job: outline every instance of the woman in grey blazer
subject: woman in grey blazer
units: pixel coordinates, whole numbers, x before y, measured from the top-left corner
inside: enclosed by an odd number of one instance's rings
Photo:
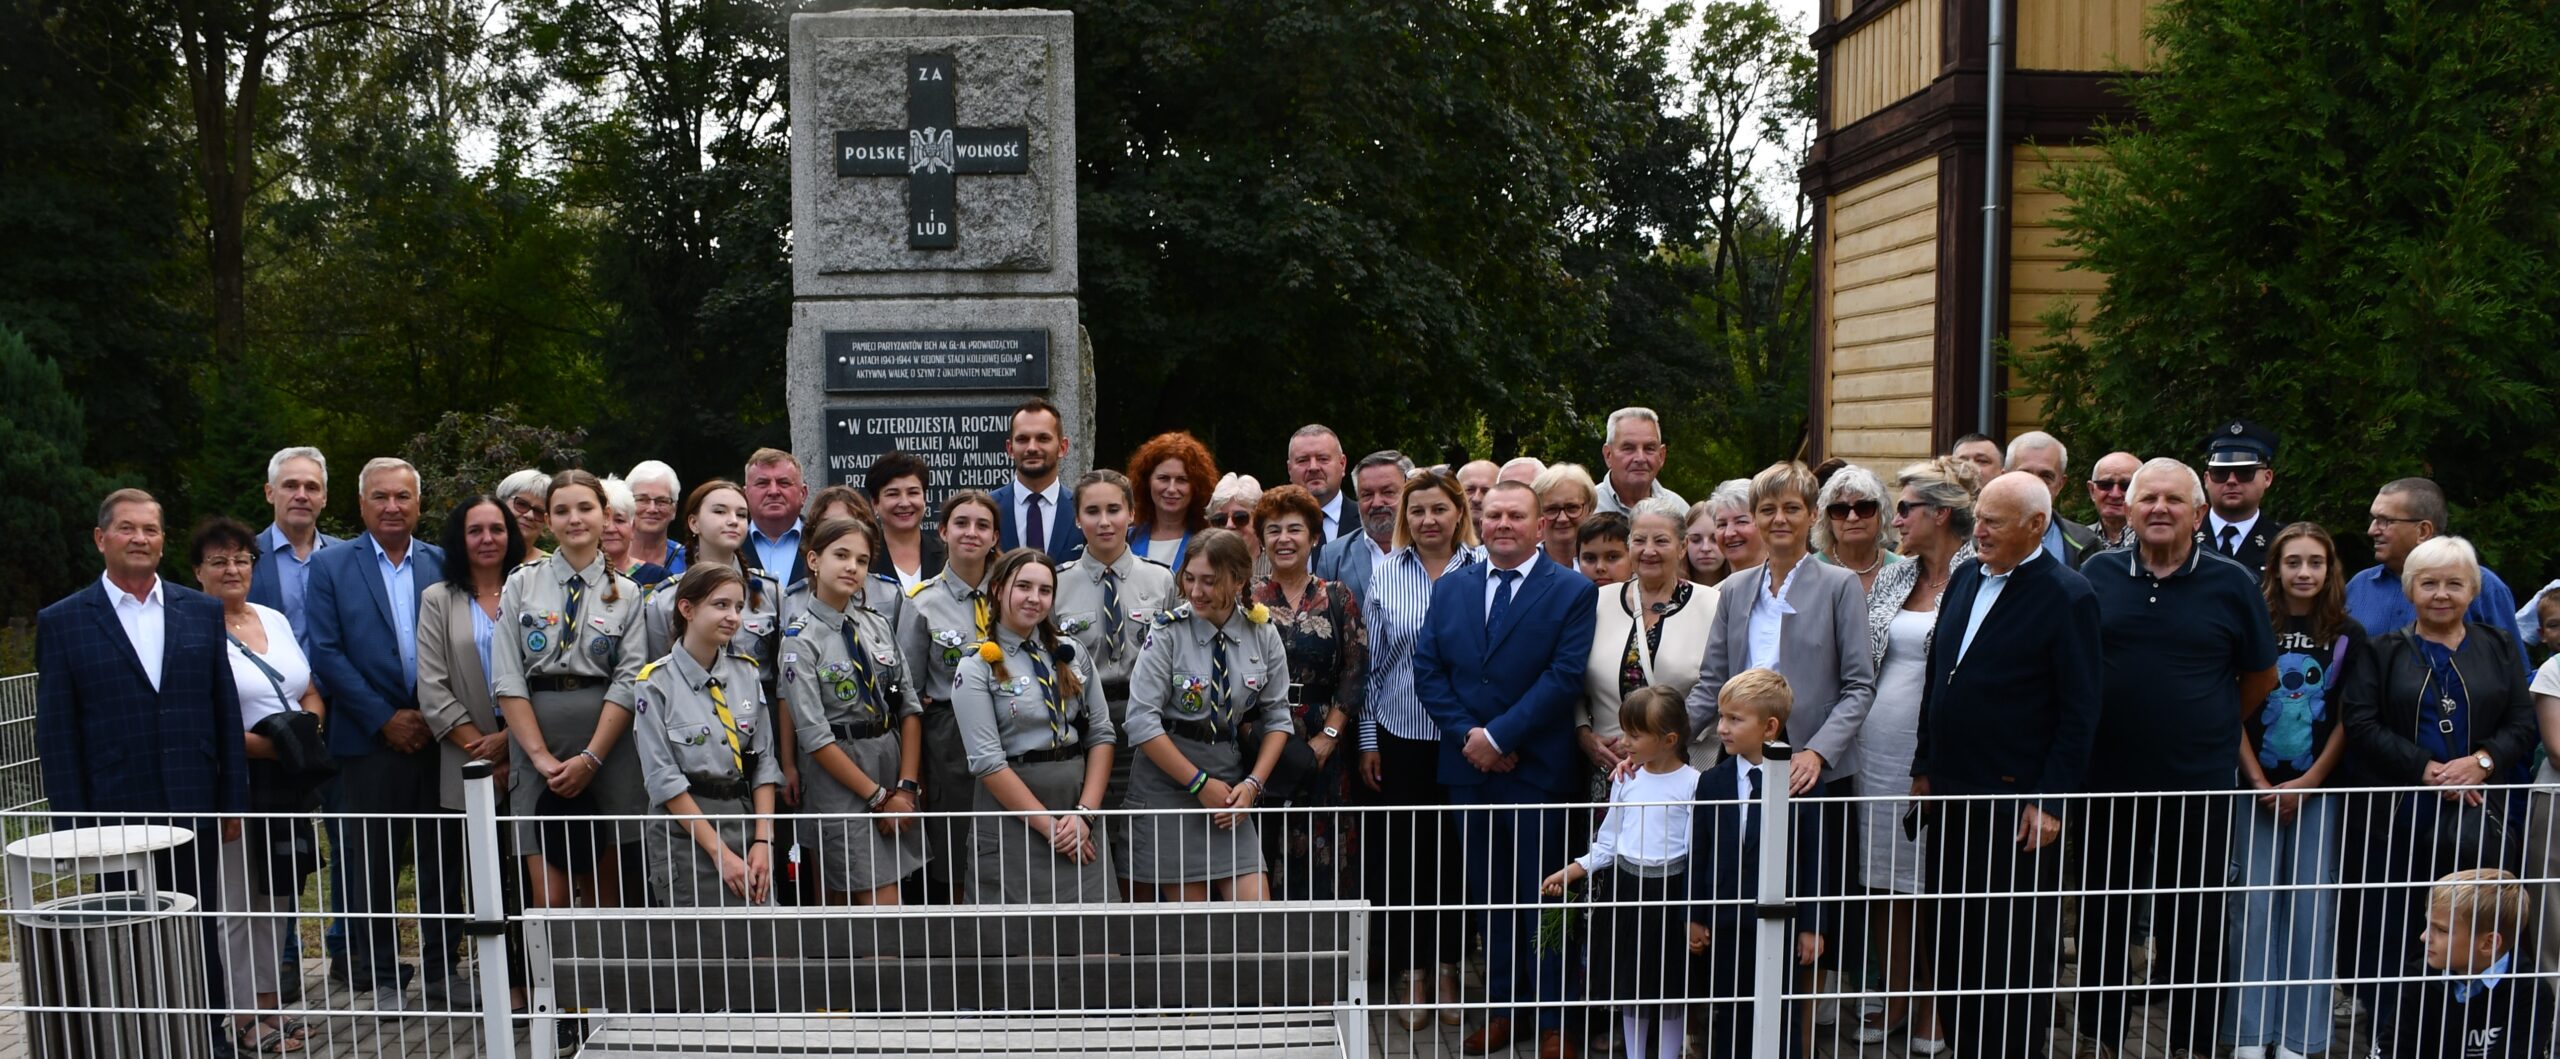
[[[1795,702],[1785,729],[1791,746],[1791,793],[1821,800],[1811,817],[1817,833],[1807,838],[1823,853],[1824,893],[1843,893],[1846,880],[1857,878],[1856,817],[1851,804],[1833,799],[1857,795],[1858,737],[1875,695],[1865,593],[1855,572],[1811,559],[1808,545],[1818,487],[1810,470],[1799,461],[1772,464],[1752,479],[1751,500],[1754,522],[1768,553],[1765,563],[1730,573],[1715,589],[1719,597],[1698,679],[1686,701],[1694,730],[1711,730],[1724,682],[1746,669],[1769,667],[1785,678]],[[1823,967],[1854,966],[1862,954],[1844,942],[1863,936],[1863,923],[1835,920]]]
[[[499,812],[506,812],[509,763],[508,738],[490,689],[490,654],[497,629],[498,599],[507,572],[523,560],[526,547],[516,520],[499,500],[482,494],[463,501],[446,518],[442,541],[445,559],[442,581],[422,594],[417,619],[417,696],[421,711],[441,748],[439,803],[449,813],[465,809],[462,768],[474,759],[494,762],[498,770]],[[525,1003],[524,945],[511,918],[509,950],[513,957],[511,1003],[519,1011]],[[460,892],[462,857],[443,858],[451,877],[436,882],[450,893]],[[521,908],[514,888],[516,873],[504,872],[509,912]],[[511,841],[513,829],[499,828],[501,843]]]

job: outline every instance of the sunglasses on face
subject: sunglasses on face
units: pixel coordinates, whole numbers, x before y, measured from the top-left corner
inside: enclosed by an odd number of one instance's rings
[[[1932,505],[1924,501],[1899,501],[1896,506],[1897,516],[1908,517],[1913,511],[1931,509]]]
[[[1248,526],[1251,521],[1250,513],[1236,512],[1237,513],[1216,514],[1209,516],[1208,521],[1211,525],[1226,528],[1242,529]]]
[[[2129,489],[2131,478],[2099,478],[2089,480],[2090,486],[2100,492],[2107,493],[2120,493]]]
[[[2208,479],[2217,484],[2251,480],[2261,468],[2255,465],[2244,467],[2217,467],[2208,469]]]
[[[1874,519],[1881,509],[1880,503],[1872,498],[1853,502],[1836,502],[1826,506],[1825,512],[1828,517],[1834,520],[1846,520],[1854,514],[1859,519]]]

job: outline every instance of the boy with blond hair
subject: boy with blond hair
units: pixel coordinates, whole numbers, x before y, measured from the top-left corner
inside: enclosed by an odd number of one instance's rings
[[[2422,940],[2428,969],[2435,973],[2421,982],[2401,984],[2393,1017],[2375,1037],[2374,1059],[2545,1059],[2552,1054],[2551,993],[2547,983],[2523,973],[2514,951],[2530,924],[2531,902],[2527,889],[2508,873],[2494,868],[2454,872],[2438,880],[2430,896]]]

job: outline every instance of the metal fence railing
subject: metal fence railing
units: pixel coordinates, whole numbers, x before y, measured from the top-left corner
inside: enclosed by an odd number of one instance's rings
[[[469,781],[470,812],[452,817],[339,816],[341,850],[312,817],[251,815],[226,842],[227,822],[0,813],[12,838],[8,898],[14,990],[0,993],[0,1041],[26,1040],[34,1055],[199,1055],[217,1033],[254,1048],[289,1038],[309,1055],[1049,1053],[1430,1056],[1570,1049],[1586,1057],[1976,1055],[2229,1055],[2234,1047],[2433,1059],[2462,987],[2500,960],[2503,1028],[2551,1037],[2560,883],[2551,865],[2553,787],[2334,789],[2280,806],[2260,792],[2086,794],[2030,805],[2013,798],[1876,796],[1790,800],[1779,755],[1757,801],[1737,785],[1678,802],[1599,806],[1276,807],[1242,814],[1106,810],[1061,831],[1058,817],[962,812],[915,820],[922,862],[866,860],[898,846],[873,817],[721,817],[688,831],[669,816],[508,817],[487,777]],[[321,854],[347,857],[346,955],[322,956]],[[1551,878],[1605,834],[1617,857],[1586,878]],[[2441,876],[2494,867],[2513,881],[2455,888]],[[280,958],[280,935],[302,937],[297,967]]]
[[[39,807],[44,799],[35,728],[37,677],[32,673],[0,678],[0,811],[22,811]]]

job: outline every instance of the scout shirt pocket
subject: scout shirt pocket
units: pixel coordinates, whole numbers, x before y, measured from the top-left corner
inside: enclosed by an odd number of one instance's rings
[[[1049,722],[1048,710],[1042,690],[1028,673],[1015,673],[1009,680],[995,681],[991,678],[992,692],[997,704],[999,714],[1025,726],[1045,728]]]
[[[1087,643],[1098,642],[1102,623],[1099,610],[1079,610],[1057,613],[1055,623],[1061,635]]]
[[[1186,720],[1204,719],[1210,713],[1213,691],[1210,675],[1206,673],[1188,673],[1176,671],[1171,676],[1164,714]]]
[[[930,652],[944,671],[955,673],[961,660],[968,654],[975,641],[957,630],[930,627]]]

